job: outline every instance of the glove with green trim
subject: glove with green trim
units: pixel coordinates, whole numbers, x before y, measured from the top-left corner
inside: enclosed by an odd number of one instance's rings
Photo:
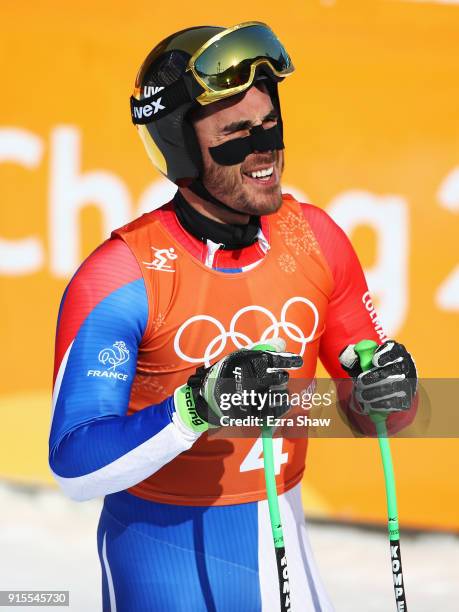
[[[354,380],[354,393],[350,403],[350,408],[359,414],[367,415],[371,412],[387,413],[404,411],[408,411],[411,407],[417,390],[417,372],[413,358],[403,345],[393,340],[388,340],[376,349],[372,358],[372,367],[363,373],[360,364],[359,357],[352,343],[344,348],[339,355],[339,360],[342,367]]]
[[[285,341],[278,338],[233,352],[209,367],[201,367],[188,379],[188,383],[178,388],[174,395],[175,406],[183,422],[191,429],[196,432],[206,431],[209,426],[220,426],[220,419],[223,415],[233,418],[243,418],[249,416],[263,417],[268,415],[281,416],[289,409],[288,393],[286,392],[289,375],[286,369],[296,369],[303,365],[302,357],[292,353],[285,352]],[[278,391],[271,397],[270,392]]]

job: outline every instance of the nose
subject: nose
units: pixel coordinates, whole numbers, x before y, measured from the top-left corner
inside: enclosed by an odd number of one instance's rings
[[[273,148],[271,139],[262,126],[262,124],[254,125],[250,130],[251,135],[254,149],[254,152],[264,152],[271,151]]]

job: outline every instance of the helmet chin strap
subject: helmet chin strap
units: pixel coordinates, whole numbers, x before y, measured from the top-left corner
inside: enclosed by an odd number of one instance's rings
[[[218,207],[226,210],[232,213],[246,216],[246,213],[241,212],[229,206],[217,198],[209,192],[202,182],[201,178],[197,178],[187,187],[199,197],[213,204]]]

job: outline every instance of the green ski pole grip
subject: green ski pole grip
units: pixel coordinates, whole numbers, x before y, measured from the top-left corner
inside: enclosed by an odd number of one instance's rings
[[[359,355],[360,365],[363,371],[369,370],[372,365],[372,358],[375,351],[377,347],[377,343],[371,340],[363,340],[355,345],[355,352]]]
[[[359,357],[360,365],[363,371],[370,370],[373,364],[372,359],[373,355],[378,345],[377,343],[371,340],[363,340],[356,344],[354,348]],[[377,429],[378,436],[386,436],[387,432],[385,426],[386,415],[375,413],[370,413],[370,417]]]

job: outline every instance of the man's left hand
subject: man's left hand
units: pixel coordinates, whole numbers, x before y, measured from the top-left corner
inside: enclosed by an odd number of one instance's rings
[[[417,387],[417,374],[415,364],[410,354],[403,345],[390,339],[376,349],[372,359],[373,367],[363,373],[359,361],[359,357],[355,350],[355,345],[351,344],[342,350],[339,356],[339,360],[343,369],[354,379],[354,402],[351,402],[351,408],[361,414],[368,414],[372,411],[383,413],[387,413],[410,410]]]

